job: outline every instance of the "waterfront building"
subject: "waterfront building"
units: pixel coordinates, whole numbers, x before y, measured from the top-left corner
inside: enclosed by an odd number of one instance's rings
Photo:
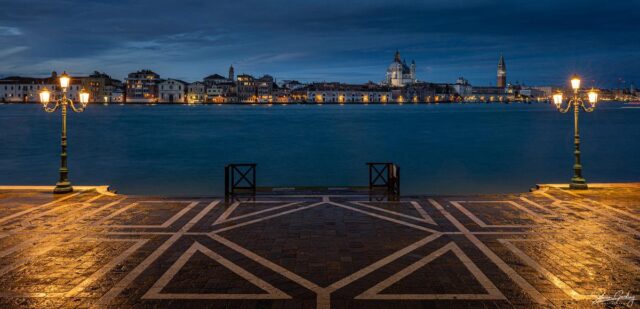
[[[206,102],[207,94],[205,84],[202,82],[195,82],[187,85],[187,103],[192,104],[197,104]]]
[[[127,75],[126,82],[126,103],[156,103],[158,100],[158,85],[161,81],[159,75],[150,70],[141,70]]]
[[[225,86],[221,84],[215,84],[211,86],[206,88],[206,102],[219,103],[224,103],[226,102],[226,98],[227,97],[223,96]]]
[[[402,91],[394,94],[394,101],[401,103],[418,103],[443,102],[447,102],[451,101],[455,94],[455,90],[448,84],[426,83],[420,82],[404,87]]]
[[[203,81],[206,87],[210,87],[214,85],[227,82],[232,81],[232,80],[226,78],[218,74],[213,74],[204,78]]]
[[[305,101],[319,103],[361,103],[380,102],[382,103],[393,102],[392,98],[393,96],[391,88],[370,83],[362,85],[358,85],[335,83],[313,83],[304,88],[306,91]]]
[[[237,88],[236,83],[232,81],[216,84],[207,89],[207,100],[213,102],[218,103],[233,102],[237,102]]]
[[[308,97],[309,93],[308,90],[309,86],[308,85],[303,87],[297,88],[294,90],[290,90],[290,95],[289,100],[292,102],[314,102],[313,99]]]
[[[412,61],[411,66],[407,65],[405,60],[401,59],[399,51],[396,51],[393,62],[388,66],[386,73],[386,78],[384,84],[388,86],[395,87],[403,87],[407,85],[412,84],[416,82],[416,66],[415,61]]]
[[[280,86],[286,88],[290,90],[296,90],[301,88],[305,86],[305,84],[298,82],[300,81],[294,80],[283,80],[280,84]]]
[[[288,103],[293,100],[292,99],[292,90],[286,87],[282,86],[278,86],[278,85],[274,83],[272,91],[272,101],[278,103]]]
[[[236,101],[237,94],[236,83],[233,79],[234,75],[234,69],[232,65],[229,70],[229,79],[223,76],[218,74],[213,74],[208,76],[204,78],[204,82],[206,95],[206,102],[220,103],[231,102]]]
[[[158,97],[160,103],[185,103],[186,83],[182,81],[174,79],[168,79],[159,83],[158,88]]]
[[[459,77],[456,81],[456,82],[453,86],[454,89],[457,94],[462,97],[466,97],[471,95],[472,93],[472,87],[468,80],[464,79],[463,77]]]
[[[42,78],[38,78],[14,76],[0,79],[0,102],[7,103],[35,103],[40,101],[39,96],[40,91],[45,87],[46,87],[54,93],[59,90],[57,73],[53,71],[50,77]],[[79,93],[83,86],[82,83],[82,78],[72,77],[70,84],[67,90],[67,97],[72,100],[77,101],[79,100]],[[57,99],[57,97],[52,99]]]
[[[269,75],[265,75],[257,79],[255,79],[256,89],[257,103],[273,103],[273,98],[274,78]]]
[[[102,99],[104,104],[115,103],[123,103],[125,102],[124,98],[125,96],[124,89],[120,86],[111,85],[107,85],[106,87],[105,85],[104,91],[105,95]],[[97,98],[95,102],[98,102]]]
[[[90,102],[99,102],[108,103],[113,101],[112,95],[115,90],[122,87],[122,82],[118,80],[112,79],[109,75],[95,71],[94,73],[86,77],[78,77],[82,82],[82,86],[90,93]]]
[[[14,76],[0,79],[0,102],[7,103],[22,103],[39,102],[39,93],[42,88],[46,87],[51,90],[56,90],[57,88],[55,79],[57,78],[56,72],[53,72],[51,77],[45,78],[35,78]]]
[[[544,98],[551,98],[554,93],[554,88],[550,86],[533,86],[535,87],[530,87],[540,92]]]
[[[527,101],[532,100],[536,100],[541,99],[541,100],[551,97],[547,95],[546,95],[545,91],[540,90],[536,87],[531,87],[523,86],[519,89],[518,94],[518,96]]]
[[[236,83],[237,87],[237,97],[239,102],[257,102],[257,90],[255,81],[253,76],[246,74],[238,74]]]
[[[507,83],[507,70],[503,55],[501,55],[499,61],[497,71],[497,80],[496,87],[501,88],[502,88],[506,87]]]
[[[508,98],[508,94],[506,92],[504,87],[494,87],[488,86],[482,87],[474,86],[472,90],[472,95],[466,99],[469,101],[480,102],[506,102]]]
[[[236,82],[237,90],[237,97],[239,102],[254,103],[268,103],[273,102],[273,87],[274,81],[273,77],[266,75],[259,78],[254,78],[253,76],[246,74],[239,74]]]

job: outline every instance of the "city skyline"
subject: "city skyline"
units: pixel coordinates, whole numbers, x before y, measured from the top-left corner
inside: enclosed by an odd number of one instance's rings
[[[495,85],[495,69],[499,55],[504,54],[510,68],[509,82],[533,85],[562,84],[571,73],[581,73],[586,83],[599,87],[626,87],[640,79],[640,44],[630,36],[639,26],[633,23],[633,12],[640,10],[640,4],[621,1],[605,6],[583,1],[579,7],[571,2],[500,3],[495,1],[407,2],[390,4],[378,1],[340,3],[340,11],[330,10],[338,4],[331,1],[320,3],[269,2],[213,3],[193,1],[184,6],[166,2],[123,2],[118,6],[99,1],[87,4],[71,0],[54,7],[38,0],[20,4],[5,2],[1,3],[0,52],[4,59],[0,66],[0,77],[15,75],[47,76],[53,70],[66,70],[72,74],[83,75],[98,69],[120,80],[133,70],[149,68],[164,76],[193,81],[214,73],[223,73],[231,63],[236,67],[236,72],[258,75],[269,74],[279,80],[294,79],[304,82],[319,81],[338,81],[350,83],[379,82],[386,78],[381,71],[388,63],[395,50],[400,50],[407,59],[416,59],[418,80],[433,82],[452,82],[461,75],[475,85]],[[36,12],[38,19],[23,18]],[[65,21],[56,17],[66,13]]]

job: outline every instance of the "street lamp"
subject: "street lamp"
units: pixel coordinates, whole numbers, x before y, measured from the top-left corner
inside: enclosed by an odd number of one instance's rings
[[[573,106],[574,114],[574,157],[575,159],[573,168],[574,174],[572,178],[571,177],[570,189],[579,190],[585,190],[589,188],[586,181],[582,176],[582,167],[580,157],[580,142],[578,121],[579,117],[579,108],[587,112],[593,112],[598,100],[598,94],[593,88],[587,93],[588,101],[590,106],[586,106],[584,101],[579,97],[579,92],[581,81],[577,75],[574,75],[571,79],[571,84],[573,91],[573,97],[567,103],[566,107],[562,107],[563,103],[563,95],[561,91],[553,95],[553,101],[557,108],[562,113],[567,113]]]
[[[64,193],[69,193],[73,191],[73,188],[68,178],[67,157],[67,135],[66,118],[68,105],[75,112],[83,112],[89,101],[89,94],[84,88],[79,92],[80,106],[76,106],[72,100],[67,97],[67,90],[70,84],[71,78],[65,72],[60,76],[59,81],[62,92],[62,99],[55,99],[51,103],[51,92],[45,87],[40,91],[39,97],[45,111],[51,113],[55,112],[59,108],[61,108],[62,120],[61,147],[61,165],[59,171],[59,179],[53,192],[57,194]]]

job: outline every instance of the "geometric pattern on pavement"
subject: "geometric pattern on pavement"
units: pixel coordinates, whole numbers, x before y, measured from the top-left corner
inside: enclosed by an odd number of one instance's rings
[[[257,201],[225,203],[217,199],[169,199],[102,194],[94,191],[82,191],[60,197],[38,192],[0,190],[0,307],[81,307],[106,305],[119,307],[180,306],[235,307],[259,308],[272,306],[323,308],[417,307],[440,304],[444,306],[588,307],[598,295],[622,292],[640,296],[640,187],[634,184],[620,187],[612,186],[580,193],[549,186],[531,193],[475,196],[403,198],[399,201],[369,201],[369,196],[349,195],[288,195],[258,196]]]

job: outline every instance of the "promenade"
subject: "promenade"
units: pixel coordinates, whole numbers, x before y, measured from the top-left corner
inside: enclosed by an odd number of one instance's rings
[[[254,201],[230,202],[214,198],[174,198],[117,195],[102,189],[81,188],[72,194],[58,196],[33,188],[0,187],[0,308],[37,307],[100,307],[321,308],[507,308],[590,307],[599,295],[612,296],[619,291],[640,298],[640,184],[592,185],[589,191],[569,191],[553,185],[543,185],[536,191],[519,194],[405,197],[395,202],[370,200],[370,196],[354,194],[298,194],[258,195]],[[624,297],[619,305],[629,303]]]

